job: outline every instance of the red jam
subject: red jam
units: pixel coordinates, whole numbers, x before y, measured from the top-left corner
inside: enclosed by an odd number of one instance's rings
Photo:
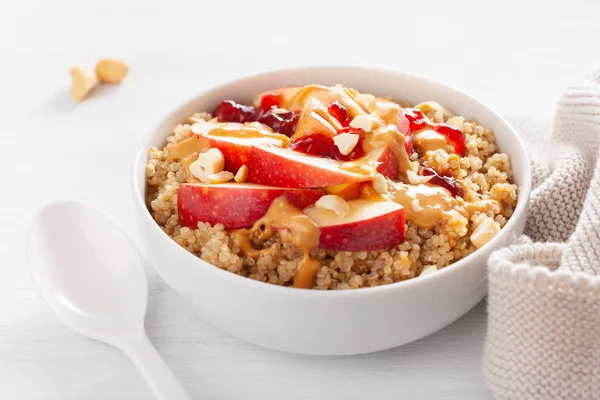
[[[306,154],[308,154],[323,157],[341,161],[351,161],[363,157],[365,153],[362,147],[363,136],[361,135],[357,144],[351,153],[347,155],[342,155],[331,137],[319,134],[312,134],[310,135],[306,135],[292,141],[289,146],[289,149]]]
[[[432,129],[446,137],[449,143],[453,146],[456,153],[462,155],[465,149],[465,135],[461,130],[448,124],[442,123],[432,123],[419,109],[404,109],[404,113],[409,122],[410,130],[414,132],[427,128]]]
[[[422,172],[424,176],[434,176],[428,183],[442,187],[446,189],[455,197],[463,197],[464,195],[463,189],[460,183],[454,177],[448,176],[439,175],[436,171],[430,168],[425,168]]]
[[[282,93],[270,92],[263,95],[261,99],[259,107],[263,110],[268,110],[272,108],[280,108],[283,103],[284,99]]]
[[[347,127],[350,123],[349,115],[347,109],[337,101],[335,101],[327,107],[329,114],[336,118],[340,123],[343,127]]]
[[[298,124],[299,115],[291,111],[289,111],[282,113],[273,113],[273,108],[266,111],[262,111],[258,117],[257,121],[270,127],[274,131],[285,135],[291,137],[294,133]]]
[[[224,100],[216,108],[213,113],[219,122],[236,122],[241,123],[257,121],[270,127],[274,131],[285,135],[291,137],[295,131],[298,123],[299,115],[291,111],[280,113],[274,113],[275,105],[274,100],[276,93],[272,97],[270,93],[262,97],[261,105],[258,110],[253,106],[239,104],[231,100]],[[274,104],[267,109],[263,109],[263,104]],[[265,98],[269,99],[265,102]]]
[[[254,106],[250,106],[239,104],[231,100],[223,100],[216,108],[213,112],[213,115],[217,118],[219,122],[232,122],[243,123],[256,121],[256,110]]]

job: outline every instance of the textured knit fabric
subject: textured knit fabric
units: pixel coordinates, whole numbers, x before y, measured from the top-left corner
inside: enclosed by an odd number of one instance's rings
[[[484,370],[489,385],[498,399],[600,399],[600,163],[596,163],[600,133],[600,70],[581,83],[568,89],[561,97],[552,128],[530,121],[515,121],[532,157],[534,186],[525,233],[519,244],[494,252],[489,261],[488,329],[485,347]]]

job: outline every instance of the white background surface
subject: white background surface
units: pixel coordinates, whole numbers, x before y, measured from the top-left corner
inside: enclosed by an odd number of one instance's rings
[[[148,2],[4,1],[0,15],[0,161],[3,181],[0,198],[0,399],[142,399],[151,397],[140,376],[126,358],[110,347],[78,337],[58,324],[30,287],[25,254],[25,232],[35,210],[54,199],[69,197],[89,201],[110,212],[137,241],[128,181],[132,155],[144,132],[180,102],[211,86],[239,76],[268,69],[313,64],[355,64],[403,70],[428,76],[464,89],[507,116],[525,115],[549,120],[561,90],[575,77],[600,63],[598,47],[600,3],[591,0],[508,2],[453,1],[438,0],[402,2],[264,1],[165,2],[160,5]],[[455,324],[421,341],[391,351],[356,357],[330,358],[296,356],[265,350],[232,339],[204,323],[150,272],[150,304],[146,324],[150,339],[196,399],[491,399],[479,367],[485,331],[485,304],[481,304]],[[100,57],[120,58],[130,63],[130,74],[121,86],[101,88],[85,102],[76,105],[69,96],[69,66],[77,65],[91,70]]]

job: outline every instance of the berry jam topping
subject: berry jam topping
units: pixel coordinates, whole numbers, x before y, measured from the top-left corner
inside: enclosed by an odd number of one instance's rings
[[[231,100],[224,100],[216,108],[213,113],[219,122],[236,122],[241,123],[257,121],[270,127],[274,131],[285,135],[291,137],[295,131],[298,123],[299,115],[291,111],[280,113],[274,113],[275,107],[274,105],[267,109],[261,108],[266,98],[270,99],[265,104],[272,102],[275,95],[268,94],[263,97],[260,109],[257,110],[254,106],[239,104]]]
[[[282,113],[273,113],[274,108],[266,111],[261,111],[260,115],[258,116],[257,121],[270,127],[274,131],[285,135],[291,137],[294,133],[298,124],[299,115],[291,111],[289,111]]]
[[[363,157],[365,153],[362,147],[363,136],[361,135],[357,144],[351,153],[347,155],[342,155],[331,137],[319,134],[312,134],[310,135],[306,135],[292,141],[288,148],[295,151],[307,154],[319,156],[341,161],[351,161]]]
[[[347,109],[337,101],[335,101],[327,107],[329,114],[336,118],[340,123],[343,127],[347,127],[350,123],[350,121]]]
[[[410,130],[414,132],[428,127],[430,126],[429,121],[420,110],[416,109],[412,109],[408,108],[403,110],[406,117],[409,123]]]
[[[256,121],[256,110],[254,106],[242,105],[230,100],[223,100],[216,108],[212,114],[217,118],[219,122],[232,122],[243,123]]]
[[[422,174],[425,176],[434,176],[429,182],[434,185],[442,187],[446,189],[455,197],[463,197],[464,195],[463,189],[460,183],[454,177],[448,176],[439,175],[436,171],[430,168],[424,168]]]
[[[427,128],[432,129],[446,137],[449,143],[453,146],[456,153],[462,155],[465,149],[465,135],[461,130],[448,124],[442,123],[432,123],[419,109],[404,109],[404,113],[409,122],[410,130],[413,132]]]
[[[454,148],[457,154],[462,155],[465,149],[465,138],[464,134],[461,130],[450,125],[444,124],[439,124],[435,130],[439,133],[445,136],[449,142]]]
[[[283,97],[282,93],[271,92],[263,95],[260,102],[259,108],[263,110],[269,110],[272,108],[280,108],[283,103]]]

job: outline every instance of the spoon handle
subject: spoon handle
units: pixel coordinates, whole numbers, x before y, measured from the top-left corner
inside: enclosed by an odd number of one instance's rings
[[[191,400],[190,396],[180,383],[153,346],[149,340],[144,330],[141,333],[122,342],[120,347],[129,357],[138,368],[154,394],[157,400]]]

